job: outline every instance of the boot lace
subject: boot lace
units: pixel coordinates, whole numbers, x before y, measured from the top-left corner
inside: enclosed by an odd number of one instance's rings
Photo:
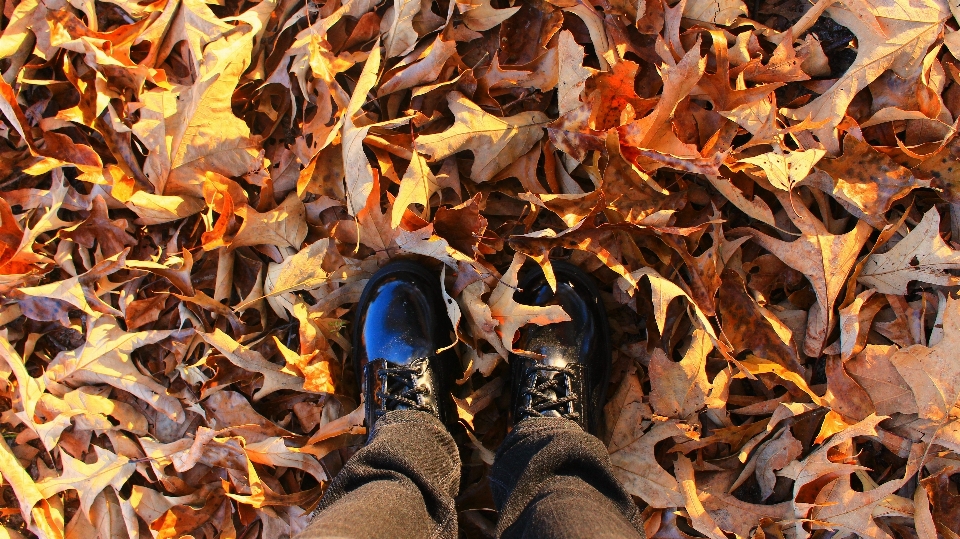
[[[524,378],[525,382],[521,395],[524,405],[519,411],[521,418],[532,417],[561,417],[573,420],[579,418],[579,414],[573,410],[573,403],[580,397],[573,391],[571,378],[573,371],[567,367],[558,367],[539,363],[535,363],[525,369]]]
[[[406,366],[393,366],[377,369],[376,375],[381,381],[381,386],[377,393],[377,397],[381,400],[382,407],[374,412],[377,419],[388,411],[402,409],[417,410],[432,413],[432,408],[419,402],[418,395],[429,395],[429,388],[418,383],[417,379],[425,374],[428,364],[428,358],[421,358]]]

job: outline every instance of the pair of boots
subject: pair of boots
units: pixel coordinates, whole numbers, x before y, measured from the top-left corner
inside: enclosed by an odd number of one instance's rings
[[[457,447],[448,429],[458,418],[449,387],[462,372],[456,355],[436,352],[449,344],[450,326],[438,276],[407,260],[389,263],[370,279],[359,302],[354,330],[354,365],[362,390],[370,435],[367,445],[351,457],[328,488],[313,521],[299,537],[305,539],[342,537],[387,538],[457,538],[457,516],[454,499],[458,492],[461,468]],[[571,318],[570,322],[527,327],[516,347],[537,354],[539,358],[511,356],[511,418],[514,428],[501,445],[489,475],[495,508],[501,514],[497,528],[486,533],[502,537],[643,537],[637,506],[617,481],[603,444],[593,435],[598,432],[611,363],[608,324],[596,287],[588,276],[572,265],[553,263],[558,285],[554,293],[541,272],[529,272],[520,282],[516,300],[532,306],[560,305]]]

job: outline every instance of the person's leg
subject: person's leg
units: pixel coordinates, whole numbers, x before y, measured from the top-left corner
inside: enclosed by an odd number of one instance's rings
[[[497,533],[503,538],[643,538],[638,509],[614,476],[609,457],[603,444],[591,433],[599,430],[611,361],[610,332],[602,302],[593,280],[577,267],[555,262],[553,266],[556,283],[552,286],[540,270],[531,271],[520,281],[516,298],[521,303],[538,306],[560,305],[571,321],[524,328],[515,347],[534,354],[511,356],[512,384],[511,416],[517,424],[500,446],[490,477],[495,504],[500,513]]]
[[[461,466],[457,447],[447,428],[458,420],[449,387],[452,380],[459,378],[459,359],[448,351],[438,353],[454,339],[442,297],[440,275],[410,261],[392,261],[370,278],[357,305],[352,348],[354,371],[361,387],[367,426],[372,429],[367,445],[351,457],[329,486],[313,521],[298,538],[302,539],[363,538],[456,539],[457,525],[454,497],[458,492]]]
[[[499,448],[490,478],[495,503],[500,515],[497,532],[505,539],[524,538],[572,539],[577,538],[644,538],[639,509],[614,476],[606,449],[596,437],[586,432],[575,422],[562,418],[543,417],[526,419],[518,423]]]
[[[454,497],[458,493],[461,465],[456,444],[444,425],[434,416],[423,411],[389,411],[377,421],[368,444],[353,456],[331,483],[322,500],[315,517],[297,539],[370,538],[396,539],[405,538],[457,538],[457,527]]]

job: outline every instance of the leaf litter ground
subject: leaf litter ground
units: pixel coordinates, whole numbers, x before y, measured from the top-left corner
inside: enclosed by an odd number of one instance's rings
[[[13,537],[284,537],[301,531],[329,481],[364,439],[363,416],[349,359],[352,311],[369,276],[391,258],[411,258],[437,271],[456,332],[449,337],[465,371],[455,390],[465,474],[458,505],[464,537],[490,537],[496,521],[485,473],[507,429],[507,363],[522,327],[566,320],[563,309],[527,307],[513,300],[519,274],[537,265],[553,280],[553,262],[566,260],[596,275],[613,326],[614,364],[603,436],[620,479],[642,508],[648,537],[955,539],[960,528],[960,299],[960,235],[960,37],[956,5],[940,0],[681,0],[522,0],[134,1],[7,0],[0,18],[0,463],[3,535]]]

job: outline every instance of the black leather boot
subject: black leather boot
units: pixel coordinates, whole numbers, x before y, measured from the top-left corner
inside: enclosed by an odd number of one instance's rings
[[[566,263],[552,262],[557,281],[557,293],[551,289],[539,267],[521,278],[515,298],[520,303],[537,306],[561,305],[572,321],[539,326],[530,324],[521,331],[521,338],[514,348],[542,355],[544,359],[534,359],[515,355],[511,355],[512,389],[512,411],[514,423],[529,417],[564,417],[575,421],[589,433],[598,435],[602,424],[602,412],[611,365],[610,331],[604,307],[592,278],[575,266]]]
[[[413,262],[404,260],[389,262],[369,280],[358,303],[353,336],[354,366],[365,402],[367,427],[371,430],[378,417],[391,410],[418,410],[433,414],[449,427],[457,418],[450,391],[450,383],[460,374],[459,359],[449,351],[437,355],[438,350],[450,345],[453,341],[451,325],[442,299],[440,276]]]

